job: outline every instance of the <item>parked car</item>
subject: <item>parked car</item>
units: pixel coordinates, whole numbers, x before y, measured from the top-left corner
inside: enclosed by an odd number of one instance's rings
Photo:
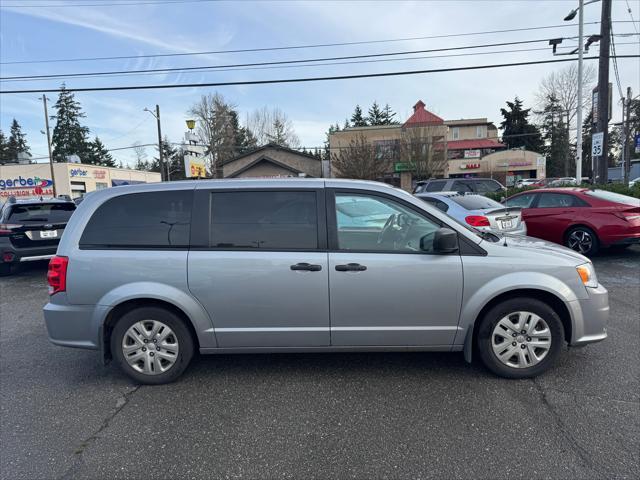
[[[422,181],[418,181],[414,189],[413,193],[435,192],[445,191],[468,192],[479,193],[496,192],[504,190],[504,186],[494,179],[488,178],[449,178],[447,179],[434,179]]]
[[[516,208],[507,208],[503,205],[485,196],[476,194],[460,194],[456,192],[441,192],[437,193],[424,193],[416,194],[417,197],[443,211],[453,218],[480,231],[502,234],[504,233],[526,235],[526,224],[522,221],[520,209]]]
[[[376,182],[320,179],[252,180],[245,179],[136,185],[97,191],[87,197],[71,219],[48,271],[50,300],[43,310],[49,337],[54,344],[99,350],[104,359],[112,359],[137,382],[157,384],[174,380],[185,370],[194,354],[277,352],[388,351],[463,351],[468,362],[475,353],[492,372],[510,378],[530,377],[544,372],[556,361],[566,343],[580,346],[607,338],[608,297],[588,259],[568,249],[526,237],[512,237],[507,246],[494,235],[480,235],[408,193]],[[381,212],[388,216],[383,225],[378,219]]]
[[[560,177],[562,178],[557,178],[550,181],[546,183],[545,187],[552,188],[567,186],[578,186],[577,178],[573,177]]]
[[[640,200],[635,198],[603,190],[582,188],[550,188],[539,190],[533,190],[517,194],[507,199],[503,205],[521,208],[523,219],[527,224],[528,235],[564,245],[587,256],[593,255],[602,247],[616,246],[621,248],[640,242]]]
[[[13,197],[9,197],[8,201],[3,205],[0,211],[0,275],[10,275],[20,263],[30,261],[47,260],[54,256],[60,239],[68,221],[76,207],[74,203],[63,199],[21,199],[17,200]]]
[[[515,186],[519,188],[536,185],[541,180],[537,179],[533,179],[529,178],[530,179],[520,179],[516,181]]]

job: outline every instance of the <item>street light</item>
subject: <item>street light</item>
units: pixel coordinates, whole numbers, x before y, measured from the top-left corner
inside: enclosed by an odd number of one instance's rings
[[[597,2],[598,0],[590,0],[586,2],[579,0],[579,4],[577,8],[571,11],[564,19],[564,21],[570,21],[574,19],[577,13],[579,14],[579,23],[578,54],[579,55],[578,64],[578,94],[576,118],[577,124],[576,166],[576,178],[579,184],[582,182],[582,144],[583,140],[582,135],[582,112],[583,68],[583,55],[584,51],[583,42],[584,14],[584,6]],[[592,177],[594,176],[594,172],[592,172]],[[591,41],[591,36],[589,40]]]
[[[186,122],[188,129],[192,131],[195,127],[196,121],[192,119],[188,119],[190,120],[186,120]]]

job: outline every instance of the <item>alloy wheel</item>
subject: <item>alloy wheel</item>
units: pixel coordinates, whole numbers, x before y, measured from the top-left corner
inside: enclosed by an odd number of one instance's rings
[[[592,249],[594,241],[593,236],[588,232],[584,230],[576,230],[571,232],[568,238],[567,243],[570,248],[582,254],[588,253]]]
[[[494,328],[491,336],[492,350],[498,360],[505,365],[514,368],[526,368],[534,366],[541,362],[550,351],[552,340],[551,330],[545,320],[532,312],[518,311],[509,314],[500,319]]]
[[[173,366],[178,358],[179,346],[178,340],[175,334],[169,326],[157,320],[143,320],[134,324],[125,332],[122,342],[122,352],[125,360],[135,370],[146,375],[157,375],[165,372]]]

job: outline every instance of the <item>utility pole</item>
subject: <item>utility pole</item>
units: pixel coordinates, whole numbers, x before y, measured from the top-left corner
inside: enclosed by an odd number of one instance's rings
[[[622,152],[623,158],[623,177],[625,186],[629,184],[630,164],[631,155],[630,140],[630,120],[631,114],[632,92],[631,87],[627,87],[627,92],[626,105],[623,105],[624,123],[623,121],[624,129],[624,147]]]
[[[45,94],[42,95],[44,109],[45,121],[46,134],[48,150],[50,169],[52,184],[53,197],[56,197],[56,184],[54,176],[53,158],[52,153],[50,133],[49,126],[49,119],[47,105],[47,98]]]
[[[602,154],[597,157],[596,165],[597,173],[593,176],[598,180],[593,183],[607,184],[608,169],[608,133],[609,111],[609,65],[610,59],[611,9],[612,0],[602,0],[601,21],[598,81],[598,104],[597,109],[598,113],[595,131],[595,133],[603,132]]]
[[[582,134],[582,116],[583,100],[582,96],[583,90],[583,48],[584,4],[584,0],[579,0],[579,27],[578,52],[579,56],[578,67],[578,93],[576,119],[577,124],[576,153],[576,179],[579,186],[582,182],[582,145],[583,141]]]
[[[159,165],[161,177],[161,181],[169,180],[169,172],[167,168],[165,177],[165,168],[163,155],[162,142],[161,125],[160,112],[159,105],[156,105],[155,112],[147,108],[143,109],[148,112],[156,118],[157,122],[158,141],[159,155]]]

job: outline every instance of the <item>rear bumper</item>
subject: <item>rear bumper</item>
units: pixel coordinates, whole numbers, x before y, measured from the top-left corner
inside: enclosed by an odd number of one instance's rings
[[[609,310],[608,291],[600,283],[597,288],[586,288],[589,298],[568,302],[573,314],[573,325],[572,338],[568,345],[575,346],[581,346],[601,341],[607,338],[607,325],[609,318]]]
[[[5,237],[4,239],[0,239],[0,263],[13,263],[43,260],[47,260],[53,257],[56,253],[58,245],[38,247],[18,248],[9,242]],[[5,261],[6,254],[10,254],[12,258],[9,262]]]
[[[49,338],[52,343],[57,345],[77,348],[94,349],[100,349],[100,338],[99,321],[100,307],[93,305],[72,305],[68,304],[65,293],[58,293],[53,296],[43,309],[45,322]]]

